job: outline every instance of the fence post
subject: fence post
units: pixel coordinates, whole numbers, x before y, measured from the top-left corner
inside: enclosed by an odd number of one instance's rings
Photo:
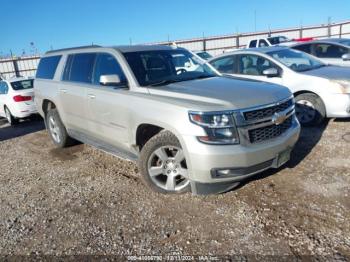
[[[328,37],[331,37],[331,19],[329,16],[328,21]]]
[[[239,36],[237,33],[236,38],[236,48],[238,49],[240,45],[239,40]]]
[[[203,50],[204,51],[206,51],[206,40],[207,39],[203,38],[203,44],[202,42]]]
[[[12,60],[15,72],[15,76],[18,77],[20,77],[20,73],[18,65],[18,59],[16,58],[11,58],[14,60]]]
[[[340,24],[339,33],[339,38],[343,37],[342,36],[342,25],[344,24]]]
[[[299,38],[303,38],[303,28],[301,25],[299,32]]]

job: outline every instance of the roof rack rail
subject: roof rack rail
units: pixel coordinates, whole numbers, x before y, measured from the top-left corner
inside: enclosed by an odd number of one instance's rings
[[[101,47],[103,46],[95,45],[86,45],[88,46],[83,46],[68,48],[59,49],[47,51],[46,54],[62,51],[66,51],[79,49],[92,48],[96,48]]]

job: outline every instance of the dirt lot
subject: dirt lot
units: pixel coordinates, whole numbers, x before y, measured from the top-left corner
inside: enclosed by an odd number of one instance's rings
[[[253,255],[257,254],[272,255],[325,255],[340,259],[350,256],[350,159],[350,121],[331,121],[321,128],[305,128],[293,154],[292,161],[283,169],[266,172],[243,184],[235,190],[224,194],[203,197],[189,195],[161,195],[150,191],[140,181],[136,165],[116,158],[85,145],[80,145],[63,150],[54,149],[41,121],[25,122],[14,128],[9,127],[2,121],[0,125],[0,254],[132,254],[143,255],[176,253],[187,255]]]

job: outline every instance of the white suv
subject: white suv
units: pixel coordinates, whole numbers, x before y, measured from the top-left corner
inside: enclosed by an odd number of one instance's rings
[[[28,117],[32,115],[37,113],[37,111],[34,103],[33,78],[24,78],[13,78],[9,80],[0,80],[0,117],[6,117],[10,125],[17,124],[19,119]]]

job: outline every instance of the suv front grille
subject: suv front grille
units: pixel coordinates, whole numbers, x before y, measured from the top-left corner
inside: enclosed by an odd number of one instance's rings
[[[278,125],[273,124],[268,126],[263,127],[249,130],[248,132],[249,136],[249,139],[251,143],[258,143],[267,140],[272,139],[281,135],[285,132],[292,126],[292,122],[293,116],[290,116],[289,118],[285,120],[282,124]]]
[[[292,106],[293,106],[293,100],[292,98],[280,104],[269,107],[254,110],[245,112],[243,114],[246,121],[256,121],[271,117],[276,113],[279,112],[281,112]]]

